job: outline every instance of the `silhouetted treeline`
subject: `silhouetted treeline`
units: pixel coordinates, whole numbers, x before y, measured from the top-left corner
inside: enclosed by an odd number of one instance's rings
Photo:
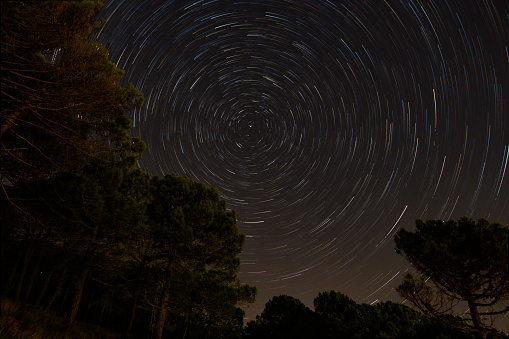
[[[423,314],[400,303],[390,302],[381,302],[374,305],[364,304],[358,304],[344,294],[334,291],[320,293],[314,300],[314,311],[311,310],[298,299],[287,295],[281,295],[273,298],[267,302],[264,311],[255,320],[248,323],[246,329],[246,335],[250,338],[424,338],[475,338],[472,333],[462,331],[436,319],[428,317]]]

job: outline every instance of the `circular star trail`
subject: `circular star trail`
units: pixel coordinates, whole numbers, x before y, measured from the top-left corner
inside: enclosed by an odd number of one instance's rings
[[[249,319],[260,313],[265,302],[274,295],[289,294],[311,305],[318,293],[332,289],[345,293],[358,302],[398,299],[394,290],[410,267],[394,251],[393,235],[402,227],[413,229],[415,219],[455,219],[465,215],[509,224],[509,4],[505,1],[303,1],[153,1],[109,0],[100,15],[108,22],[95,36],[110,50],[110,60],[126,71],[125,78],[145,94],[145,105],[131,114],[134,124],[133,132],[149,144],[138,166],[156,175],[174,172],[217,187],[230,208],[236,210],[240,232],[247,234],[239,277],[245,283],[259,286],[257,302],[246,310]]]

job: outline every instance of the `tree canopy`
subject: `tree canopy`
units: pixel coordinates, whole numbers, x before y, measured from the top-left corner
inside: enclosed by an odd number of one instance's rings
[[[497,332],[492,328],[494,316],[509,313],[509,251],[508,247],[509,227],[484,219],[475,220],[469,217],[463,217],[457,220],[444,221],[440,220],[416,221],[416,229],[414,233],[401,228],[395,238],[397,252],[405,256],[410,263],[424,276],[416,280],[410,273],[398,288],[398,292],[424,313],[445,319],[455,326],[466,328],[464,323],[457,323],[448,316],[459,302],[466,302],[471,322],[467,327],[482,337]]]
[[[298,299],[287,295],[281,295],[274,297],[266,303],[265,308],[261,314],[256,317],[256,321],[252,321],[247,324],[246,330],[250,337],[261,338],[311,338],[315,333],[317,323],[314,317],[314,313]]]
[[[452,327],[441,321],[427,316],[403,304],[389,301],[378,303],[374,305],[357,303],[344,294],[333,290],[320,293],[314,300],[314,312],[306,307],[300,300],[290,296],[282,295],[273,298],[266,303],[265,308],[261,314],[247,324],[246,333],[250,338],[408,338],[473,338],[472,334]]]
[[[103,5],[98,1],[57,1],[2,1],[1,84],[1,130],[0,134],[1,148],[0,159],[2,164],[0,173],[3,190],[21,180],[44,179],[57,172],[69,172],[78,173],[86,164],[88,158],[95,157],[102,152],[115,152],[118,158],[130,162],[131,167],[140,156],[145,146],[140,138],[130,136],[131,120],[125,116],[126,111],[142,106],[144,96],[131,84],[121,85],[124,72],[108,60],[108,51],[97,42],[89,39],[89,34],[99,25],[93,21]]]
[[[237,337],[243,333],[243,313],[237,303],[255,301],[256,287],[242,284],[238,278],[239,258],[245,239],[238,229],[235,211],[229,210],[217,190],[189,178],[170,174],[160,178],[133,167],[141,157],[146,144],[130,133],[132,123],[126,113],[143,105],[143,94],[123,79],[124,72],[108,60],[108,51],[99,43],[91,39],[90,34],[102,24],[95,19],[103,5],[98,1],[43,0],[39,1],[1,1],[2,16],[1,131],[1,206],[2,219],[0,255],[2,267],[2,300],[9,298],[25,306],[29,303],[66,314],[62,329],[64,338],[70,335],[75,318],[101,323],[105,321],[128,337],[132,331],[159,338],[165,333]]]
[[[159,283],[148,297],[157,306],[156,325],[154,337],[160,337],[162,333],[167,311],[175,316],[184,317],[189,325],[198,326],[196,322],[205,324],[206,331],[223,335],[230,330],[242,328],[242,317],[239,318],[235,306],[238,300],[244,299],[247,285],[241,288],[237,273],[241,263],[237,255],[241,252],[245,237],[237,231],[235,211],[226,210],[226,201],[222,200],[217,190],[185,177],[178,177],[172,173],[161,178],[156,176],[152,178],[150,194],[147,200],[147,210],[150,242],[145,255],[146,266],[160,276]],[[252,300],[256,291],[253,287],[247,299]]]

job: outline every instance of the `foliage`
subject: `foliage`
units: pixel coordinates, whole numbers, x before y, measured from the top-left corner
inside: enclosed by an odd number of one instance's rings
[[[404,255],[407,259],[423,276],[419,279],[414,279],[410,273],[398,288],[400,295],[426,314],[441,318],[460,328],[469,328],[483,337],[489,334],[498,335],[492,327],[494,316],[509,312],[509,275],[508,250],[509,228],[499,223],[492,223],[485,219],[476,221],[468,217],[463,217],[456,221],[452,220],[445,222],[440,220],[416,221],[416,232],[410,232],[403,229],[398,232],[395,238],[397,252]],[[471,323],[468,327],[464,322],[458,322],[449,316],[452,312],[454,306],[461,301],[467,302]],[[427,284],[428,277],[432,285]]]
[[[280,295],[273,298],[267,302],[261,315],[257,316],[255,321],[251,321],[247,324],[246,331],[249,337],[262,338],[309,338],[314,336],[316,323],[313,312],[298,299],[287,295]]]
[[[363,321],[363,316],[361,310],[355,302],[346,295],[333,291],[320,293],[314,300],[315,312],[316,312],[325,319],[326,326],[329,330],[328,336],[335,335],[350,337],[352,337],[356,335],[363,336],[365,331],[362,321]]]
[[[2,38],[1,109],[2,117],[0,137],[1,143],[1,182],[4,189],[21,181],[45,179],[57,172],[79,173],[90,159],[102,152],[114,152],[118,158],[133,164],[140,157],[145,145],[139,138],[129,136],[128,132],[132,122],[125,116],[125,112],[143,104],[143,95],[130,84],[123,87],[120,83],[124,73],[108,60],[108,51],[97,42],[87,39],[94,26],[94,18],[103,5],[97,1],[87,1],[79,2],[58,0],[54,1],[2,1]]]
[[[470,337],[466,333],[450,328],[441,322],[433,320],[414,310],[402,304],[389,301],[378,303],[374,305],[356,303],[347,296],[339,292],[332,291],[321,293],[314,299],[315,311],[326,321],[324,337],[334,338],[338,337],[365,338],[431,338],[438,337],[448,338]]]
[[[347,296],[339,292],[332,291],[320,293],[314,300],[315,312],[311,311],[299,300],[289,296],[283,295],[274,298],[267,303],[261,315],[256,317],[256,321],[251,321],[247,324],[246,331],[248,337],[260,338],[283,337],[300,337],[307,338],[311,337],[330,338],[473,338],[471,334],[451,327],[440,321],[427,316],[402,304],[388,301],[373,305],[365,304],[358,304]]]
[[[43,318],[55,311],[66,315],[60,337],[72,336],[75,317],[97,324],[107,323],[127,337],[131,331],[146,336],[160,337],[164,331],[191,336],[239,337],[243,332],[243,312],[236,303],[255,301],[256,287],[241,284],[237,274],[240,264],[238,254],[242,249],[245,236],[237,231],[235,211],[228,211],[217,190],[188,178],[168,174],[160,179],[133,167],[142,154],[145,144],[138,138],[130,135],[131,123],[125,112],[143,105],[143,95],[130,83],[122,84],[123,72],[108,60],[108,51],[97,42],[89,39],[90,33],[101,25],[94,20],[103,4],[94,0],[84,1],[2,1],[1,146],[1,211],[2,221],[0,254],[2,269],[2,301],[11,300],[21,311],[7,315],[14,325],[23,323],[30,305],[42,310]]]
[[[169,174],[162,178],[152,177],[148,194],[145,200],[147,208],[147,232],[142,236],[145,240],[143,251],[137,259],[133,258],[133,268],[138,270],[137,283],[135,289],[144,287],[145,302],[156,310],[154,336],[158,337],[162,335],[168,312],[173,319],[181,319],[184,329],[201,327],[208,333],[223,336],[231,331],[237,332],[242,330],[242,317],[235,305],[242,300],[253,301],[257,289],[246,285],[241,285],[237,275],[241,260],[236,256],[240,253],[245,238],[243,234],[238,234],[235,211],[227,211],[225,201],[221,199],[218,191],[203,184],[184,177]],[[131,294],[136,295],[136,289]]]
[[[20,298],[16,286],[23,286],[23,282],[40,287],[41,291],[49,291],[41,280],[35,281],[37,274],[29,279],[20,270],[37,272],[46,266],[48,283],[60,293],[61,285],[50,279],[58,271],[73,289],[66,302],[71,304],[65,324],[65,330],[70,331],[82,299],[91,307],[97,299],[101,300],[99,304],[113,311],[113,304],[123,303],[126,309],[131,309],[133,316],[141,307],[141,317],[148,319],[151,313],[156,320],[153,326],[146,322],[135,326],[146,333],[153,332],[155,337],[161,337],[165,327],[168,332],[187,332],[191,335],[205,334],[214,336],[235,337],[242,335],[244,312],[235,306],[241,301],[254,302],[257,288],[241,284],[237,276],[240,263],[237,255],[241,250],[245,236],[237,232],[235,211],[227,211],[225,201],[221,199],[217,190],[185,177],[169,175],[162,178],[152,177],[139,170],[131,170],[122,163],[106,159],[97,159],[89,163],[79,175],[58,172],[49,179],[33,182],[17,191],[24,204],[40,222],[35,224],[27,224],[19,218],[10,237],[8,254],[17,254],[20,260],[13,264],[11,274],[14,278],[4,285],[4,294],[13,296],[16,301]],[[43,261],[34,263],[35,253],[41,252],[44,243],[46,254]],[[59,255],[66,260],[60,263],[50,263]],[[54,299],[48,296],[40,298],[49,300],[50,307]],[[30,300],[29,290],[23,300]],[[135,322],[132,318],[128,333]],[[102,288],[93,286],[102,283]],[[121,318],[113,321],[120,324]]]

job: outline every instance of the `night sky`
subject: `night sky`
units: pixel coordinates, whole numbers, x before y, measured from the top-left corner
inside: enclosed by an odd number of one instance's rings
[[[142,108],[128,114],[134,120],[133,132],[149,144],[138,166],[156,176],[174,172],[218,188],[228,207],[236,210],[240,232],[247,234],[239,274],[242,282],[258,286],[257,302],[246,309],[248,319],[254,319],[271,297],[288,293],[311,307],[317,293],[333,289],[346,294],[360,304],[389,300],[402,301],[394,290],[410,266],[395,251],[393,237],[400,228],[414,229],[415,219],[455,219],[467,215],[509,225],[509,2],[504,0],[465,0],[267,1],[208,1],[121,0],[107,2],[98,16],[108,22],[95,36],[110,52],[110,60],[126,72],[124,78],[144,93],[146,101]]]

